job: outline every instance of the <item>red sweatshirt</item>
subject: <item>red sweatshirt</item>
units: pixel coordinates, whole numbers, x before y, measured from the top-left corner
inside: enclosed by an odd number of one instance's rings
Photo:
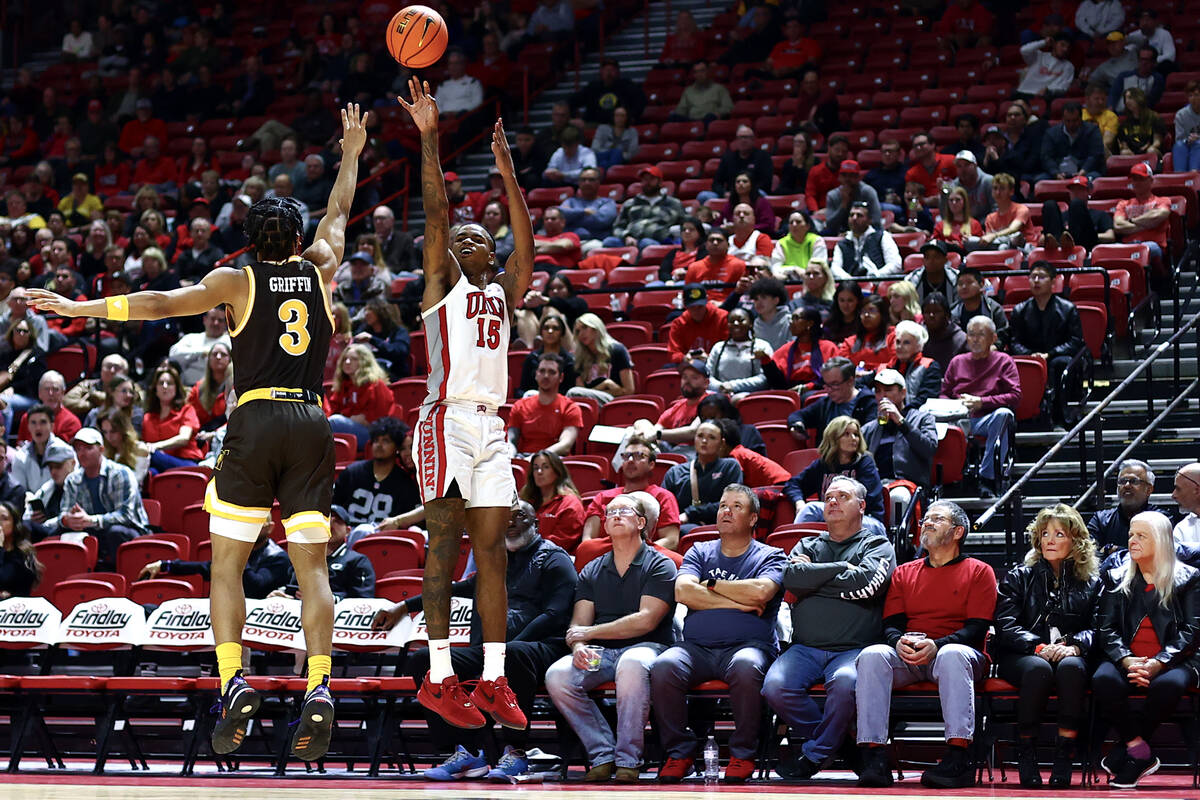
[[[670,323],[668,330],[668,346],[670,357],[677,362],[682,362],[686,357],[688,351],[697,348],[707,351],[716,343],[728,338],[728,312],[718,307],[716,303],[710,301],[706,304],[708,311],[700,322],[695,321],[687,310]]]
[[[331,392],[325,403],[327,416],[340,414],[348,418],[361,413],[366,419],[368,424],[388,414],[394,402],[391,390],[386,381],[380,380],[360,387],[349,382],[343,383],[341,392]]]

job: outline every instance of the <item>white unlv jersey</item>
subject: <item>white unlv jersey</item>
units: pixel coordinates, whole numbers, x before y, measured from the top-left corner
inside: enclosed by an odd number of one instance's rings
[[[429,370],[426,405],[444,401],[485,404],[494,410],[506,401],[508,391],[508,352],[510,328],[505,291],[500,284],[492,282],[483,291],[471,283],[464,273],[445,297],[435,306],[422,314],[426,336]]]

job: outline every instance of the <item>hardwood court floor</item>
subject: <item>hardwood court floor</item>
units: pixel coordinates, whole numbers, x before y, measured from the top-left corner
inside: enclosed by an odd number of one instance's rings
[[[35,774],[0,776],[0,798],[7,800],[182,800],[324,800],[345,795],[357,800],[480,800],[517,795],[523,800],[648,800],[655,798],[683,800],[682,795],[717,792],[733,795],[770,795],[773,800],[833,800],[844,798],[936,796],[939,800],[963,800],[967,798],[1018,797],[1032,800],[1140,797],[1155,800],[1196,800],[1200,792],[1191,788],[1190,776],[1176,774],[1150,776],[1139,790],[1119,791],[1100,785],[1086,790],[1076,787],[1062,794],[1045,790],[1023,790],[1010,783],[997,782],[968,790],[936,792],[922,788],[914,775],[885,792],[856,789],[846,776],[803,786],[772,781],[737,787],[719,787],[709,790],[700,782],[686,782],[680,786],[662,787],[647,778],[637,787],[590,787],[577,782],[529,784],[520,787],[473,781],[450,784],[426,782],[414,777],[369,779],[340,777],[337,773],[320,776],[288,778],[203,776],[185,778],[123,775],[98,777],[78,773],[73,775]]]

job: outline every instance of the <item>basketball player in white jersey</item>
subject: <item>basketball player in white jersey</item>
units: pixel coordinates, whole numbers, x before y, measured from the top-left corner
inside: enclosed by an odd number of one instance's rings
[[[516,494],[504,424],[497,410],[506,399],[510,314],[530,285],[534,259],[533,233],[528,210],[517,180],[501,120],[494,125],[492,148],[508,197],[515,249],[501,272],[496,261],[494,240],[483,226],[471,223],[449,229],[448,204],[438,146],[438,108],[428,84],[410,78],[411,103],[399,98],[420,130],[422,162],[421,176],[426,224],[423,254],[425,286],[421,308],[430,364],[429,391],[420,412],[413,452],[430,537],[423,584],[424,607],[429,638],[430,669],[418,693],[418,701],[454,726],[477,729],[485,724],[484,710],[502,725],[523,730],[528,724],[504,675],[507,614],[505,533]],[[478,571],[475,610],[481,617],[484,662],[479,682],[469,697],[452,670],[449,643],[450,588],[464,526],[469,534]]]

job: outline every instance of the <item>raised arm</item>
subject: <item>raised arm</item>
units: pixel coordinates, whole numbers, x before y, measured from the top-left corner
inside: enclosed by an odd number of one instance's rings
[[[515,307],[523,298],[531,282],[534,262],[534,248],[533,229],[524,195],[517,181],[515,169],[503,126],[503,120],[498,119],[493,129],[492,150],[504,183],[510,214],[510,224],[513,232],[514,250],[506,262],[504,274],[500,276],[499,281],[505,290],[509,307]]]
[[[68,317],[92,317],[119,321],[134,320],[155,320],[171,317],[200,315],[218,305],[225,304],[231,305],[235,318],[240,319],[244,313],[248,290],[248,280],[242,270],[222,267],[213,270],[197,284],[165,292],[145,291],[95,300],[73,301],[55,293],[40,289],[26,289],[30,305],[41,311]]]
[[[332,281],[335,272],[341,263],[345,247],[345,233],[356,188],[358,173],[358,161],[366,140],[366,131],[358,104],[349,104],[341,112],[343,131],[341,142],[342,156],[337,176],[329,197],[325,213],[318,226],[313,244],[302,255],[318,267],[326,284]]]
[[[426,282],[426,297],[423,308],[439,301],[458,278],[457,265],[449,251],[449,206],[440,158],[438,136],[438,107],[427,82],[422,82],[414,77],[409,80],[411,103],[398,96],[397,100],[411,115],[420,132],[421,152],[421,174],[422,196],[426,221],[423,250],[423,269]]]

